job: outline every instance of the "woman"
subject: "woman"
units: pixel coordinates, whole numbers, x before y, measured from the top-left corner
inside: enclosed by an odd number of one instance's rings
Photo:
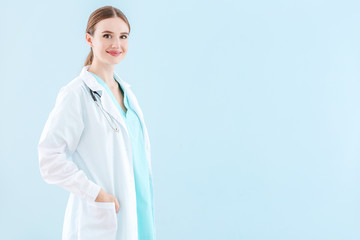
[[[129,85],[114,72],[114,66],[124,59],[128,49],[128,39],[130,31],[130,26],[126,16],[118,9],[110,6],[106,6],[96,10],[90,15],[86,31],[86,40],[90,47],[91,51],[79,75],[65,86],[61,88],[57,97],[55,107],[51,112],[43,130],[38,146],[40,171],[43,178],[48,184],[56,184],[70,192],[63,227],[63,240],[78,239],[93,240],[155,240],[154,211],[150,143],[148,134],[143,115],[135,96]]]

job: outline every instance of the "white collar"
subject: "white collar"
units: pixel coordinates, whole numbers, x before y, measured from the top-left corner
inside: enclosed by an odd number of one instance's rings
[[[80,76],[88,87],[93,91],[102,91],[104,90],[103,86],[99,83],[98,82],[92,74],[88,72],[88,67],[89,69],[90,65],[87,65],[83,67],[81,71]],[[119,77],[115,71],[114,74],[114,75],[117,81],[119,82],[121,86],[125,88],[129,88],[131,85],[126,82]]]

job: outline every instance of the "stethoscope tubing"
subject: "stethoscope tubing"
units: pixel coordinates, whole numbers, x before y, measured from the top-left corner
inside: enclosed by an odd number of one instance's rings
[[[98,101],[94,95],[94,93],[98,95],[100,97],[99,93],[97,93],[97,92],[90,89],[90,93],[94,101],[100,109],[102,112],[107,121],[111,127],[116,133],[117,131],[118,133],[119,129],[117,126],[113,127],[105,113],[101,106],[99,105]]]

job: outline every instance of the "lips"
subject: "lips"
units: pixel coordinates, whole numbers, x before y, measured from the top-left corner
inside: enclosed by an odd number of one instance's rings
[[[108,53],[113,56],[118,56],[123,52],[117,51],[105,51]]]

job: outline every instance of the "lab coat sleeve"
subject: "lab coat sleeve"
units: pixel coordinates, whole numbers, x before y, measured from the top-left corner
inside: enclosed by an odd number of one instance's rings
[[[41,135],[38,145],[39,165],[42,178],[49,184],[56,184],[81,198],[91,201],[95,200],[101,188],[87,177],[84,171],[79,168],[70,158],[73,153],[76,149],[84,128],[84,123],[82,111],[81,100],[78,94],[73,90],[63,87],[60,90],[56,100],[55,106],[51,112]]]

